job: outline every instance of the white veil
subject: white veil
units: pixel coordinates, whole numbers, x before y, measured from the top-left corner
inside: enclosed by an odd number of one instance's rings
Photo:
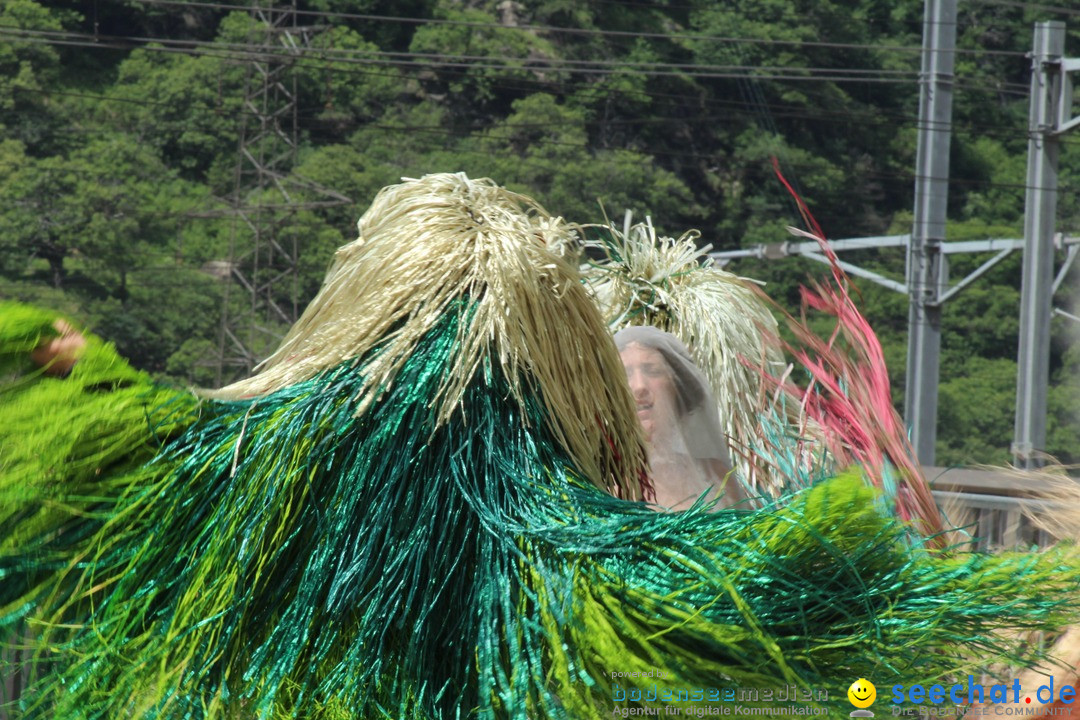
[[[651,469],[656,485],[658,503],[676,509],[686,508],[704,492],[724,486],[725,476],[732,467],[716,403],[704,373],[694,364],[686,347],[676,336],[651,326],[632,326],[618,331],[614,337],[620,353],[633,345],[656,351],[662,356],[670,370],[675,393],[675,410],[674,427],[667,427],[654,439],[649,451]],[[735,478],[730,478],[726,503],[745,497]],[[661,500],[666,495],[668,502]]]
[[[614,336],[617,347],[621,353],[632,343],[658,351],[664,358],[672,371],[677,395],[678,419],[678,434],[685,443],[686,453],[697,459],[719,459],[727,468],[731,466],[726,443],[716,404],[704,375],[691,359],[688,349],[678,338],[671,334],[651,326],[633,326],[617,331]]]

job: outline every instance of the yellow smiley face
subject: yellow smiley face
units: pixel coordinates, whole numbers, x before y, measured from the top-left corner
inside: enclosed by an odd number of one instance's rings
[[[876,698],[876,689],[874,685],[864,678],[860,678],[851,685],[848,690],[848,697],[850,702],[857,708],[864,709],[873,704]]]

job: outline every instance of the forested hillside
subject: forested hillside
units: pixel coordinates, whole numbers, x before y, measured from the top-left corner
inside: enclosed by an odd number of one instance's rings
[[[787,240],[784,226],[800,224],[798,211],[772,170],[773,157],[833,239],[911,231],[923,3],[919,0],[301,0],[288,32],[267,30],[241,2],[0,0],[0,295],[64,309],[113,342],[134,364],[175,382],[206,385],[230,378],[243,367],[221,362],[234,348],[221,332],[223,308],[235,319],[250,308],[250,293],[229,276],[233,267],[266,280],[276,267],[251,268],[251,217],[297,256],[298,279],[275,282],[271,297],[286,316],[316,291],[334,248],[354,238],[355,221],[379,188],[405,177],[452,170],[490,178],[535,197],[551,211],[578,222],[600,222],[630,209],[670,236],[695,227],[716,250]],[[1002,0],[960,0],[949,240],[1022,236],[1031,30],[1038,20],[1061,19],[1069,26],[1066,54],[1080,57],[1080,9]],[[938,463],[1008,461],[1015,400],[1020,254],[1015,253],[945,306]],[[1080,323],[1054,318],[1048,450],[1066,462],[1080,462]],[[898,405],[903,397],[907,298],[860,280],[861,304],[885,343]],[[794,310],[798,283],[822,267],[791,259],[774,262],[740,260],[728,269],[767,281],[770,294]],[[1058,229],[1080,236],[1080,135],[1072,134],[1062,151]],[[902,281],[904,254],[895,249],[844,257]],[[280,118],[285,135],[260,138],[260,118],[295,88],[296,108]],[[259,182],[241,153],[241,136],[249,153],[281,171],[281,182]],[[1080,316],[1075,269],[1060,287],[1056,306]],[[265,349],[287,324],[280,314],[262,319],[263,335],[248,342]],[[954,255],[950,274],[961,278],[989,256]],[[261,70],[270,69],[280,92],[264,96]]]

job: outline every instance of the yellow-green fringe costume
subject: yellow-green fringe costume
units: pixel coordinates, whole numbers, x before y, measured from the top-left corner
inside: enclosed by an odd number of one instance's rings
[[[50,547],[62,547],[93,524],[106,522],[133,476],[145,473],[144,465],[193,420],[196,403],[193,395],[154,384],[147,374],[134,370],[118,355],[114,347],[91,335],[70,375],[62,379],[50,378],[30,363],[30,350],[59,334],[53,327],[56,314],[11,302],[0,302],[0,405],[0,551],[8,557],[39,541]],[[0,618],[16,609],[0,601]],[[5,591],[17,586],[18,581],[4,577]],[[45,563],[50,567],[67,560],[57,555]]]
[[[1073,619],[1080,572],[1066,550],[1037,554],[934,556],[903,541],[907,528],[881,511],[877,495],[854,471],[757,510],[658,514],[636,501],[644,476],[642,442],[614,344],[574,270],[551,249],[569,229],[526,198],[459,175],[436,175],[385,189],[360,223],[361,239],[343,249],[319,296],[262,373],[197,405],[183,393],[161,390],[141,377],[103,392],[120,404],[131,387],[156,400],[138,420],[130,413],[109,434],[130,446],[91,477],[60,477],[33,487],[40,509],[27,526],[17,484],[46,470],[25,454],[8,454],[15,431],[2,436],[0,598],[8,627],[23,620],[36,653],[33,681],[14,709],[25,718],[590,718],[610,715],[613,707],[665,701],[631,700],[625,691],[658,681],[614,675],[652,670],[667,689],[794,686],[827,690],[833,710],[854,678],[935,680],[967,670],[958,664],[974,644],[996,655],[1010,655],[995,630],[1052,627]],[[42,424],[72,380],[35,376],[24,368],[8,393],[40,392]]]

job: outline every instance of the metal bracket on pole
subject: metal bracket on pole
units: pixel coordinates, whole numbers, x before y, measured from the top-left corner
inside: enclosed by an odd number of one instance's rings
[[[1080,116],[1071,117],[1072,112],[1071,107],[1073,92],[1073,84],[1070,73],[1080,72],[1080,58],[1074,59],[1065,58],[1060,61],[1060,79],[1059,90],[1057,98],[1056,127],[1049,130],[1049,134],[1055,136],[1062,135],[1080,126]]]
[[[1016,429],[1012,451],[1020,466],[1034,466],[1045,449],[1050,317],[1054,314],[1079,322],[1080,317],[1052,307],[1052,298],[1078,254],[1079,238],[1054,235],[1054,215],[1056,210],[1058,137],[1080,126],[1080,117],[1072,117],[1073,82],[1070,73],[1080,72],[1080,59],[1063,58],[1064,24],[1060,22],[1039,23],[1035,30],[1035,49],[1032,55],[1032,82],[1024,240],[998,239],[944,243],[953,60],[955,44],[955,0],[926,0],[919,145],[917,167],[915,222],[912,235],[841,239],[830,243],[836,251],[878,247],[908,246],[905,284],[847,263],[840,264],[848,272],[909,295],[909,338],[905,413],[921,464],[933,465],[939,364],[941,306],[995,266],[1013,250],[1024,249],[1017,384]],[[740,257],[775,258],[799,255],[823,262],[816,243],[784,242],[731,251],[712,252],[709,256],[721,262]],[[947,287],[947,254],[972,252],[998,253],[951,288]],[[1053,272],[1054,249],[1067,249],[1067,259],[1055,278]]]

